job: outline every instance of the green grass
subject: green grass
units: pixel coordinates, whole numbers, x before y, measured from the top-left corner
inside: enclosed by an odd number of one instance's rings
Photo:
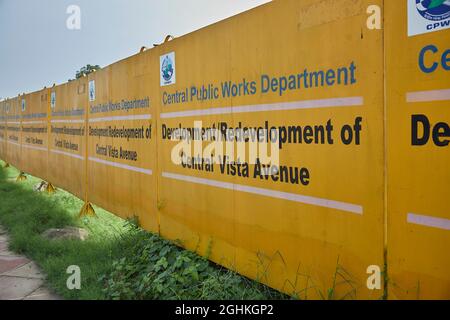
[[[193,253],[185,250],[155,235],[144,231],[131,222],[123,220],[100,208],[95,207],[97,217],[78,219],[78,214],[83,204],[81,200],[62,190],[50,195],[32,190],[34,186],[39,183],[39,179],[29,176],[26,181],[14,182],[19,173],[14,167],[3,168],[4,163],[0,160],[0,222],[8,231],[11,237],[10,249],[34,260],[47,275],[47,285],[58,294],[67,299],[284,299],[288,297],[267,287],[220,267]],[[62,228],[68,226],[80,227],[89,231],[89,238],[85,241],[66,240],[50,241],[40,235],[49,228]],[[68,275],[65,270],[71,265],[78,265],[81,270],[81,290],[68,290],[66,286]]]

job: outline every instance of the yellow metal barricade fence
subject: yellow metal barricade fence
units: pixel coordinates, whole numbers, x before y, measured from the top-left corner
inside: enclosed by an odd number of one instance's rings
[[[7,137],[6,130],[6,100],[2,101],[0,101],[0,159],[2,159],[6,160],[7,146],[7,142],[6,135]]]
[[[87,79],[83,78],[78,80],[50,88],[48,91],[50,109],[49,114],[49,181],[53,184],[67,190],[78,197],[84,200],[87,192],[86,179],[86,121],[87,99]]]
[[[449,110],[450,30],[436,22],[439,12],[444,23],[446,7],[421,7],[413,0],[397,3],[378,0],[287,0],[275,1],[115,63],[80,79],[0,103],[0,157],[22,170],[62,187],[85,201],[101,206],[124,218],[138,217],[143,227],[242,274],[302,299],[450,298],[450,257],[447,249],[450,244],[450,205],[447,194],[450,187],[449,154]],[[425,22],[434,14],[435,22]]]
[[[32,175],[37,176],[48,181],[47,169],[48,171],[48,155],[47,100],[47,89],[24,95],[21,102],[21,147],[22,151],[21,158],[21,166],[19,167],[22,171]]]
[[[404,299],[423,299],[450,298],[450,202],[449,198],[450,182],[450,107],[450,29],[433,32],[428,32],[434,28],[439,27],[441,22],[450,23],[449,19],[439,21],[439,9],[445,9],[445,3],[433,10],[417,11],[415,1],[402,1],[398,3],[385,1],[386,24],[385,29],[386,58],[387,162],[387,212],[389,293],[390,297]],[[426,21],[421,15],[434,15],[435,21],[430,20],[420,29],[420,21]],[[450,7],[447,3],[447,12],[450,17]]]
[[[6,161],[10,164],[18,168],[22,167],[21,166],[21,130],[20,105],[20,96],[18,97],[6,100],[6,130],[7,150]]]

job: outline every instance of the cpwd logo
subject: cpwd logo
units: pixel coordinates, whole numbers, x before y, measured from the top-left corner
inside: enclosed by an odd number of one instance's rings
[[[163,61],[162,68],[162,75],[165,81],[170,81],[172,78],[174,71],[173,66],[173,62],[170,58],[169,56],[166,56]]]
[[[406,0],[408,4],[408,36],[413,36],[445,30],[450,28],[450,0]]]
[[[160,57],[161,82],[161,86],[165,86],[169,85],[177,83],[176,82],[176,76],[175,57],[175,53],[171,52]]]
[[[450,18],[450,0],[416,0],[416,6],[421,16],[431,21],[441,21]]]

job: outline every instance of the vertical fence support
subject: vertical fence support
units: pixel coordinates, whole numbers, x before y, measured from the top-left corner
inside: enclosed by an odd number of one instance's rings
[[[92,205],[89,201],[88,188],[89,187],[88,180],[88,165],[89,159],[88,152],[89,154],[88,137],[88,130],[86,129],[85,132],[85,166],[84,170],[85,178],[85,202],[79,214],[79,218],[81,218],[85,216],[91,216],[96,217],[96,214],[94,209]],[[89,102],[85,113],[85,128],[87,128],[88,128],[89,123]]]
[[[49,182],[48,182],[46,187],[46,191],[48,194],[52,194],[56,192],[56,188]]]
[[[85,216],[91,216],[96,217],[96,215],[95,211],[90,202],[86,201],[79,213],[79,218],[81,218]]]
[[[24,172],[20,172],[20,173],[16,179],[17,182],[23,181],[27,180],[27,178]]]

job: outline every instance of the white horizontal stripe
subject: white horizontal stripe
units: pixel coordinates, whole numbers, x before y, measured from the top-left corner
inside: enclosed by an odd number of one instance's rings
[[[7,121],[7,124],[18,125],[22,124],[21,123],[20,121]]]
[[[410,92],[406,94],[406,100],[411,103],[414,102],[424,102],[441,101],[445,101],[450,100],[450,89],[446,89],[444,90],[436,90],[426,91]]]
[[[421,215],[412,213],[408,213],[407,219],[408,223],[426,226],[445,230],[450,230],[450,220],[448,219],[440,218],[429,216]]]
[[[48,151],[48,149],[43,147],[34,146],[32,145],[22,144],[22,147],[25,148],[41,151]]]
[[[91,157],[89,157],[89,161],[91,161],[106,165],[123,169],[127,170],[141,173],[149,175],[152,175],[152,170],[148,169],[145,169],[137,167],[127,165],[119,163],[108,161],[102,159]]]
[[[71,120],[67,119],[69,120],[51,120],[51,123],[84,123],[85,121],[86,120],[80,119],[69,119]]]
[[[91,123],[100,122],[121,121],[138,120],[149,120],[153,117],[149,114],[145,114],[144,115],[140,115],[120,116],[107,117],[97,118],[93,118],[89,119],[90,124]]]
[[[21,145],[22,144],[18,143],[8,140],[7,143],[20,147]]]
[[[197,116],[216,115],[224,114],[245,113],[258,112],[279,111],[322,108],[335,107],[361,106],[365,103],[363,97],[349,97],[347,98],[339,98],[315,100],[311,100],[292,102],[265,104],[230,107],[205,109],[199,110],[193,110],[174,112],[161,113],[160,116],[163,119]]]
[[[85,158],[84,156],[76,155],[78,154],[73,154],[71,153],[58,150],[52,149],[51,152],[57,154],[63,155],[74,158],[82,160],[86,159]]]
[[[23,121],[22,124],[45,124],[48,122],[46,121]]]
[[[164,172],[161,175],[166,178],[209,186],[231,190],[233,190],[270,197],[306,204],[340,210],[360,215],[364,214],[362,206],[331,200],[283,192],[265,189],[230,183],[213,180],[194,177]]]

